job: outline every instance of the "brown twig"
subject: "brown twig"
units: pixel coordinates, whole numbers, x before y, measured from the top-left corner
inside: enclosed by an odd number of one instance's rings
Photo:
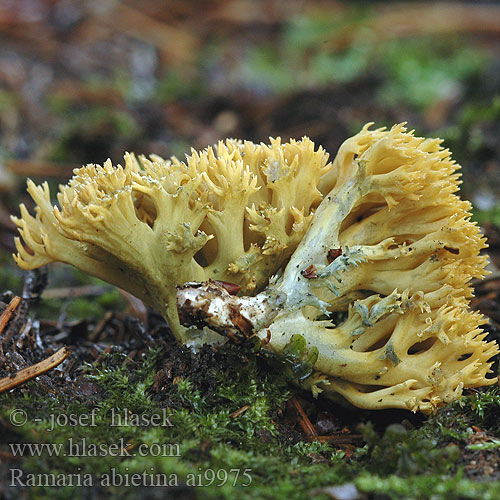
[[[305,413],[302,407],[296,398],[292,397],[289,401],[292,406],[294,407],[298,414],[298,422],[301,427],[308,438],[308,439],[313,440],[318,437],[317,433],[313,425]]]
[[[322,443],[328,443],[336,445],[347,444],[352,444],[353,441],[358,441],[362,439],[362,435],[352,434],[319,435],[318,436],[316,429],[307,416],[299,402],[294,396],[289,402],[297,412],[298,422],[307,437],[311,441],[318,441]]]
[[[352,444],[353,441],[359,441],[363,439],[363,436],[358,434],[338,434],[334,435],[316,436],[314,439],[322,443],[328,443],[337,445],[342,444]]]
[[[96,342],[99,336],[102,332],[108,323],[113,319],[114,315],[114,313],[110,311],[108,311],[102,319],[97,323],[95,327],[90,334],[89,333],[88,339],[93,342]]]
[[[247,404],[230,414],[230,417],[233,418],[233,419],[238,417],[248,410],[250,407],[251,406]]]
[[[66,80],[54,84],[52,88],[52,95],[73,101],[90,103],[93,104],[103,104],[113,106],[118,106],[123,105],[124,99],[120,92],[116,89],[110,86],[96,88],[90,87],[80,82]]]
[[[19,456],[13,455],[13,454],[3,450],[0,450],[0,461],[5,460],[11,461],[13,460],[17,461],[21,460],[21,457]]]
[[[7,231],[12,232],[16,232],[17,228],[16,224],[14,224],[10,218],[10,214],[1,204],[0,206],[0,226],[3,226]]]
[[[4,329],[11,317],[13,313],[21,302],[21,297],[17,296],[10,301],[10,302],[0,316],[0,334],[2,333]]]
[[[57,366],[71,355],[71,348],[65,346],[60,349],[50,357],[36,364],[18,371],[13,377],[6,377],[0,380],[0,393],[14,388],[21,384],[26,382],[48,371]]]

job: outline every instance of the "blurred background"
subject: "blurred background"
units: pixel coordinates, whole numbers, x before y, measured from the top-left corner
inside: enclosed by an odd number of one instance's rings
[[[90,162],[101,163],[108,157],[119,164],[125,151],[181,157],[192,148],[202,148],[228,136],[266,142],[270,136],[295,137],[309,136],[334,156],[339,145],[369,120],[381,127],[404,121],[419,134],[442,137],[463,167],[463,195],[474,203],[474,215],[487,230],[494,262],[500,246],[500,237],[495,225],[500,223],[499,199],[500,169],[500,5],[490,2],[353,2],[281,0],[205,0],[189,1],[131,0],[0,0],[0,290],[22,290],[22,274],[11,262],[14,228],[8,217],[22,200],[32,207],[25,193],[26,176],[40,182],[47,179],[53,188],[70,177],[74,168]],[[68,317],[100,316],[107,310],[125,307],[121,294],[75,271],[54,269],[45,302],[46,314],[60,316],[62,304]],[[75,292],[68,305],[67,290],[57,288],[59,277],[71,285],[95,291],[99,298],[90,305]]]

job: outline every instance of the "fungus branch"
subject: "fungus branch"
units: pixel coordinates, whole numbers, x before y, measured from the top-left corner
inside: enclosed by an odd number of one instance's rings
[[[14,258],[20,267],[29,270],[54,261],[65,262],[130,292],[158,310],[167,318],[174,333],[181,342],[189,343],[193,337],[179,323],[176,307],[176,285],[211,279],[229,281],[241,287],[244,293],[261,290],[270,278],[291,255],[302,237],[321,198],[317,185],[331,166],[323,149],[316,149],[308,138],[283,144],[277,138],[268,145],[229,140],[200,152],[193,151],[184,163],[174,157],[169,160],[154,156],[149,159],[126,154],[124,166],[113,166],[109,160],[102,166],[88,165],[77,170],[67,185],[61,186],[57,198],[59,207],[52,205],[47,182],[40,187],[28,180],[28,190],[36,204],[34,216],[21,204],[21,218],[13,217],[21,237],[16,239],[17,254]]]
[[[340,394],[357,406],[374,409],[392,407],[429,412],[459,396],[464,388],[494,383],[496,378],[486,378],[498,346],[493,342],[487,343],[480,327],[485,321],[481,315],[468,309],[468,299],[472,296],[469,280],[483,277],[486,258],[478,254],[486,244],[476,225],[470,221],[469,204],[456,196],[458,182],[457,167],[437,140],[416,138],[399,124],[389,131],[364,129],[341,147],[333,165],[334,176],[324,180],[332,186],[316,211],[312,222],[281,275],[262,293],[252,298],[253,303],[270,299],[270,309],[240,309],[245,320],[245,335],[256,335],[263,340],[264,348],[283,353],[296,334],[302,335],[310,348],[318,349],[315,373],[307,382],[314,390]],[[210,314],[202,320],[213,329],[238,333],[238,326],[224,310],[230,302],[230,309],[238,309],[247,299],[222,294],[210,306]],[[181,288],[178,292],[178,308],[185,312],[188,302],[191,316],[203,305],[204,286],[195,289]]]

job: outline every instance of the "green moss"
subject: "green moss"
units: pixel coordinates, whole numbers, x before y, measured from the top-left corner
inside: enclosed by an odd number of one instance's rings
[[[200,74],[193,76],[174,68],[170,68],[163,74],[158,83],[155,98],[161,102],[171,102],[180,99],[193,99],[204,95],[206,91],[206,85]]]
[[[34,473],[92,474],[95,485],[113,470],[119,476],[138,474],[165,474],[164,478],[176,478],[178,485],[193,485],[200,498],[324,499],[328,498],[321,488],[353,481],[361,491],[394,499],[431,498],[441,500],[460,498],[494,498],[499,492],[497,482],[475,483],[467,479],[457,466],[461,453],[470,443],[471,425],[483,425],[491,432],[498,432],[497,417],[500,398],[497,387],[472,393],[411,429],[395,423],[380,431],[368,421],[362,429],[367,444],[354,450],[351,458],[327,444],[303,441],[289,443],[275,421],[293,391],[280,365],[263,365],[253,347],[240,347],[241,353],[224,368],[215,364],[199,376],[176,377],[160,391],[155,385],[161,378],[161,367],[169,367],[177,355],[169,356],[164,345],[151,349],[143,359],[131,362],[125,355],[115,352],[103,357],[99,362],[88,366],[79,385],[92,384],[85,394],[50,391],[39,382],[32,382],[10,394],[0,394],[0,416],[7,422],[13,408],[24,409],[29,420],[25,426],[13,428],[16,433],[15,442],[58,443],[66,452],[70,442],[83,449],[83,443],[102,445],[104,452],[98,456],[50,456],[46,451],[40,456],[24,457],[22,465],[25,470]],[[33,490],[33,498],[70,498],[81,493],[78,487],[68,487],[63,490],[38,487]],[[78,419],[93,412],[95,425],[58,425],[51,431],[51,415],[72,415]],[[127,425],[124,415],[166,418],[165,425]],[[133,498],[133,488],[103,486],[109,498]],[[109,456],[106,451],[117,445],[128,447],[118,456]],[[496,453],[497,443],[492,441],[490,453]],[[234,411],[247,409],[235,417]]]
[[[394,475],[383,477],[364,473],[354,481],[358,488],[364,492],[381,495],[396,500],[432,498],[438,500],[480,499],[485,500],[496,500],[500,495],[500,484],[496,481],[480,483],[465,479],[461,473],[450,476],[445,476],[438,474],[421,475],[405,478]]]
[[[285,25],[283,30],[274,42],[257,44],[248,48],[241,64],[245,84],[262,90],[274,92],[288,92],[333,83],[348,83],[369,75],[385,75],[374,93],[379,103],[390,108],[403,105],[423,110],[443,99],[447,99],[463,89],[486,68],[488,57],[482,49],[473,47],[465,37],[445,37],[431,36],[383,41],[369,28],[361,28],[364,19],[369,19],[370,11],[364,6],[355,6],[336,16],[325,17],[323,12],[311,12],[293,17]],[[340,42],[348,31],[354,34],[346,48],[342,48]]]
[[[115,468],[121,475],[153,470],[155,474],[176,475],[180,483],[192,481],[203,485],[203,498],[234,498],[236,488],[241,498],[254,498],[258,491],[259,498],[301,498],[300,488],[314,488],[318,479],[337,482],[345,476],[343,464],[335,468],[312,465],[310,455],[320,453],[330,454],[331,450],[325,444],[304,442],[285,446],[280,444],[277,428],[270,415],[280,407],[290,394],[286,380],[257,377],[256,358],[250,359],[248,367],[229,379],[220,375],[220,382],[215,393],[209,397],[202,395],[195,381],[185,379],[177,381],[176,408],[163,407],[152,396],[150,389],[154,381],[155,368],[162,355],[161,349],[152,350],[141,363],[123,363],[125,358],[118,354],[108,355],[99,366],[88,366],[87,379],[105,391],[105,396],[94,404],[74,396],[47,398],[44,390],[32,381],[23,390],[23,398],[4,395],[0,397],[1,413],[5,419],[14,407],[27,411],[28,424],[16,429],[23,441],[59,444],[67,451],[70,442],[83,448],[83,442],[105,445],[106,450],[115,443],[133,443],[132,456],[125,453],[121,457],[99,456],[55,456],[27,457],[22,462],[27,471],[38,474],[62,473],[69,474],[77,469],[80,474],[90,473],[97,478]],[[162,415],[167,410],[169,425],[156,427],[128,426],[110,426],[112,414]],[[95,425],[57,426],[51,431],[51,415],[73,415],[77,419],[93,411]],[[169,445],[175,456],[139,456],[139,449],[157,450],[158,444]],[[60,491],[42,487],[34,489],[39,498],[52,498]],[[218,471],[218,482],[225,484],[206,486],[211,480],[212,471]],[[232,412],[248,404],[248,409],[237,418],[231,417]],[[56,498],[69,498],[79,490],[66,487],[64,495]],[[109,493],[118,495],[119,489],[109,487]],[[246,489],[242,485],[250,481],[252,485]],[[269,477],[273,477],[273,486],[269,486]],[[235,468],[241,476],[237,480]],[[259,437],[265,432],[266,440]]]
[[[55,320],[60,318],[62,313],[67,321],[84,320],[84,319],[95,320],[103,318],[107,312],[114,311],[123,311],[126,307],[125,301],[117,289],[110,289],[106,287],[110,291],[105,291],[101,295],[94,297],[93,296],[72,298],[69,290],[68,297],[59,299],[51,298],[42,298],[42,301],[32,307],[33,312],[38,316]]]
[[[436,135],[440,136],[446,141],[446,145],[453,151],[455,158],[467,169],[469,164],[475,161],[481,164],[494,156],[494,150],[492,151],[492,144],[496,144],[496,132],[500,118],[500,97],[498,93],[494,95],[479,93],[467,101],[459,111],[458,115],[454,122],[436,131]],[[498,218],[498,206],[489,212],[483,213],[482,217],[493,217],[496,222]]]
[[[472,219],[481,224],[488,223],[488,222],[500,227],[500,206],[497,206],[489,210],[483,210],[473,209],[473,215]]]
[[[447,99],[449,95],[457,91],[464,82],[480,74],[486,66],[487,58],[483,52],[465,44],[464,40],[457,37],[444,39],[436,37],[420,38],[394,41],[383,44],[379,50],[380,61],[386,77],[384,82],[378,93],[379,100],[384,104],[392,107],[404,103],[419,109],[425,109],[441,99]]]
[[[453,468],[460,455],[458,447],[452,443],[442,447],[438,447],[438,439],[425,436],[422,432],[410,432],[400,424],[389,424],[382,437],[378,435],[370,424],[365,424],[362,429],[367,445],[364,450],[369,458],[366,463],[366,469],[372,472],[388,474],[394,473],[399,476],[406,476],[431,471],[444,474]]]
[[[112,108],[108,106],[97,104],[90,105],[74,103],[70,99],[57,97],[49,99],[48,106],[59,118],[60,123],[55,137],[47,154],[47,158],[52,161],[68,163],[73,162],[78,165],[85,164],[92,161],[101,163],[109,153],[109,148],[116,138],[126,142],[132,141],[139,133],[139,129],[135,119],[130,112]]]
[[[1,89],[0,92],[0,111],[7,112],[13,110],[17,110],[21,106],[22,102],[18,94],[14,92]]]
[[[464,413],[470,425],[474,425],[487,428],[490,432],[500,437],[500,423],[498,416],[500,409],[500,387],[493,386],[488,389],[472,393],[461,399],[454,405],[455,411]]]
[[[2,286],[0,290],[0,293],[8,290],[20,295],[23,285],[23,271],[14,264],[11,255],[5,254],[0,254],[0,282]]]

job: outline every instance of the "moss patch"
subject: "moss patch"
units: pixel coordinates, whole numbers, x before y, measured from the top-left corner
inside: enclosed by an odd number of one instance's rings
[[[115,349],[87,365],[68,382],[63,370],[54,372],[0,397],[1,432],[8,445],[1,448],[7,456],[15,454],[2,467],[2,476],[7,485],[11,479],[12,469],[22,469],[21,481],[55,475],[66,482],[65,488],[35,486],[26,490],[34,498],[80,498],[83,491],[93,491],[100,498],[136,498],[142,489],[150,495],[166,490],[154,486],[170,484],[171,498],[200,498],[327,499],[326,487],[351,482],[369,498],[498,498],[498,467],[474,482],[480,467],[495,463],[490,458],[497,454],[500,435],[498,424],[499,394],[497,388],[472,393],[426,420],[400,412],[369,413],[345,409],[300,393],[290,385],[281,365],[267,362],[253,346],[204,347],[198,354],[174,343],[161,325],[155,329],[154,347],[142,351],[133,358]],[[286,403],[295,394],[316,426],[327,407],[337,427],[358,428],[363,434],[365,443],[355,448],[307,441]],[[93,486],[66,485],[75,472],[80,481],[87,477]],[[26,424],[19,426],[9,424],[10,419],[18,419],[26,415]],[[31,452],[23,444],[48,444]],[[135,478],[135,487],[127,486]],[[470,465],[475,459],[476,471]]]

